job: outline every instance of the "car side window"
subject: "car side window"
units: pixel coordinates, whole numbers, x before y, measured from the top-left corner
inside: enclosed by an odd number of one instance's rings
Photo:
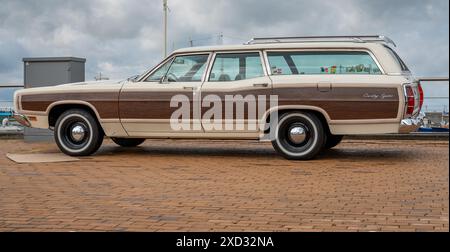
[[[381,74],[381,71],[371,56],[367,52],[349,51],[316,51],[318,52],[309,51],[307,52],[269,52],[267,53],[272,75],[286,75],[309,74]]]
[[[169,82],[194,82],[201,81],[209,55],[189,55],[187,56],[178,56],[175,58],[166,74],[166,80]]]
[[[168,62],[162,66],[147,78],[146,81],[160,81],[164,76],[164,80],[170,82],[196,82],[201,81],[203,75],[206,67],[206,63],[209,55],[205,54],[206,55],[196,55],[176,56],[173,60]]]
[[[291,68],[288,64],[285,58],[281,55],[273,55],[269,57],[271,66],[273,66],[272,69],[272,74],[276,75],[277,74],[293,74],[292,70],[291,72]]]
[[[172,62],[172,60],[170,60],[161,66],[154,72],[143,81],[148,82],[156,82],[161,80],[163,76],[165,76]]]
[[[212,82],[237,81],[240,80],[250,79],[259,77],[264,76],[260,55],[257,51],[253,53],[220,53],[216,55],[214,63],[209,77],[209,81]]]

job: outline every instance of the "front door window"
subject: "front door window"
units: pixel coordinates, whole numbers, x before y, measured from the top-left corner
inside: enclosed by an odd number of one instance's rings
[[[190,55],[188,56],[179,56],[175,58],[167,72],[165,80],[169,82],[201,82],[203,74],[205,70],[206,63],[208,59],[208,55]]]
[[[205,54],[206,55],[194,55],[178,56],[163,65],[146,79],[146,81],[160,81],[164,77],[163,81],[170,82],[200,82],[205,71],[207,61],[209,55]]]
[[[161,80],[166,74],[172,62],[172,60],[169,60],[158,69],[154,72],[148,77],[145,80],[145,82],[157,82]]]

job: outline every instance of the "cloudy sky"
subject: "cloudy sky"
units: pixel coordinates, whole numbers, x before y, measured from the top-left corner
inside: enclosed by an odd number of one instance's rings
[[[225,44],[242,43],[255,36],[334,35],[363,34],[383,34],[392,38],[399,45],[396,49],[417,76],[448,76],[449,62],[449,0],[316,0],[168,0],[170,9],[169,18],[169,50],[188,46],[191,37],[195,46],[219,43],[218,34],[223,34]],[[143,72],[161,60],[163,55],[162,0],[80,0],[76,1],[54,0],[0,0],[0,83],[22,83],[22,57],[53,56],[73,56],[86,58],[86,79],[91,80],[99,72],[113,79],[126,77]]]

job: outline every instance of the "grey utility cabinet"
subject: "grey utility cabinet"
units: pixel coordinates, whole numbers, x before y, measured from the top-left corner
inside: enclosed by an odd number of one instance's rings
[[[23,58],[24,68],[24,87],[27,88],[51,86],[67,83],[80,82],[85,81],[85,65],[86,59],[73,57],[41,57],[37,58]],[[53,132],[49,130],[26,128],[25,127],[24,134],[25,141],[48,141],[53,139]]]

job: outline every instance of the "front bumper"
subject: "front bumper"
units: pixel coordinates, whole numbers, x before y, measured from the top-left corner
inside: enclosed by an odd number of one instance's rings
[[[22,125],[27,127],[31,127],[31,124],[27,116],[20,114],[16,112],[13,112],[13,116],[12,117],[18,122]]]

